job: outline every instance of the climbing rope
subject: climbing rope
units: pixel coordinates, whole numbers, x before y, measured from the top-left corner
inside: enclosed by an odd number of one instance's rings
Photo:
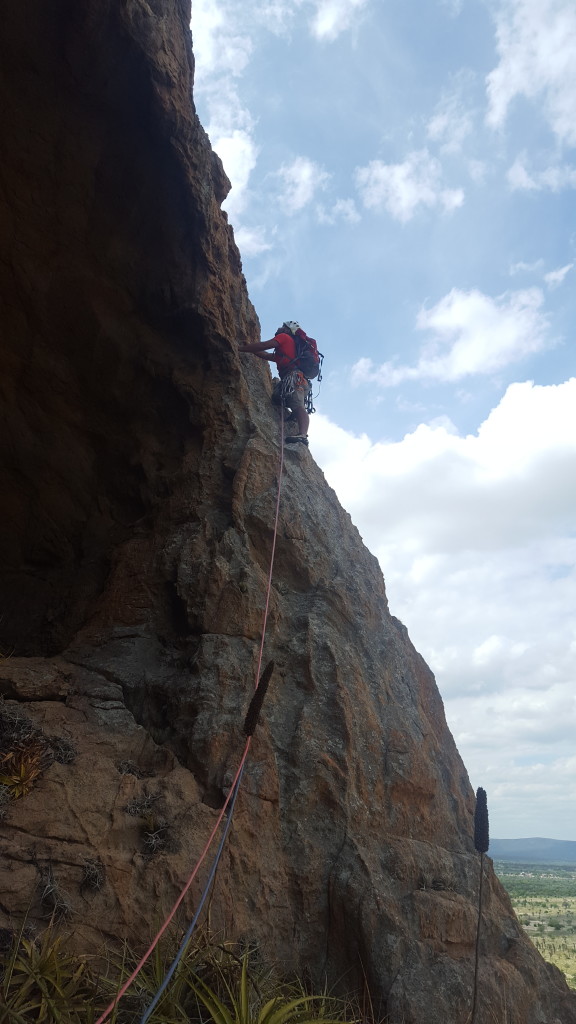
[[[119,1001],[136,978],[171,922],[189,889],[209,851],[210,847],[234,793],[238,780],[241,776],[251,742],[250,736],[245,745],[244,751],[230,790],[211,833],[194,868],[179,895],[172,909],[146,951],[126,981],[118,991],[114,999],[97,1020],[94,1024],[102,1024],[117,1005]]]
[[[313,396],[313,390],[312,381],[306,377],[300,370],[294,369],[284,374],[280,381],[277,383],[273,397],[273,404],[277,404],[282,405],[285,409],[289,408],[287,403],[296,388],[303,389],[303,381],[306,385],[304,399],[304,406],[307,413],[311,415],[316,412],[314,405],[314,399],[318,397],[320,390]],[[320,386],[321,375],[320,374],[317,381]]]
[[[229,805],[226,824],[206,883],[193,918],[186,932],[175,957],[163,981],[141,1019],[140,1024],[146,1024],[169,984],[185,952],[199,918],[214,879],[219,862],[230,827],[245,764],[244,762],[234,789],[234,793]]]
[[[117,1006],[119,1001],[136,978],[173,919],[207,855],[229,805],[230,809],[228,818],[214,862],[197,910],[186,934],[188,938],[182,944],[165,980],[142,1018],[141,1024],[145,1024],[169,982],[197,922],[216,870],[232,818],[232,814],[252,739],[250,734],[246,741],[242,757],[226,799],[215,824],[195,866],[163,924],[131,974],[118,991],[114,999],[97,1019],[95,1024],[102,1024]],[[284,416],[282,411],[280,419],[280,453],[278,483],[269,571],[267,580],[266,595],[255,681],[255,691],[259,686],[271,593],[273,569],[278,527],[282,479],[284,460]]]

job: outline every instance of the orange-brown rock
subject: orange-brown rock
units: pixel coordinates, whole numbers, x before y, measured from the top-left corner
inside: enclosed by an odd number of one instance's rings
[[[175,899],[211,829],[243,750],[242,721],[253,687],[271,547],[278,475],[278,433],[266,367],[237,352],[237,340],[260,336],[230,227],[219,206],[229,186],[192,106],[193,61],[185,0],[30,0],[5,6],[0,44],[2,159],[0,166],[0,283],[2,299],[1,432],[2,475],[0,736],[33,734],[47,757],[29,792],[1,805],[0,926],[14,924],[27,912],[40,923],[57,906],[78,949],[94,949],[104,938],[143,943]],[[259,942],[265,955],[287,967],[352,986],[368,979],[375,1009],[397,1024],[465,1023],[471,1003],[479,864],[472,840],[473,793],[446,723],[434,678],[388,609],[382,573],[307,450],[287,451],[265,657],[276,664],[211,903],[212,929]],[[525,936],[491,867],[487,868],[478,1024],[575,1024],[576,997]],[[185,900],[183,921],[192,913],[205,873]]]

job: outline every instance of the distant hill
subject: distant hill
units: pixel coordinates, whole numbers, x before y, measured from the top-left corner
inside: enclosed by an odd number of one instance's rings
[[[555,863],[576,864],[576,841],[566,841],[549,839],[537,837],[538,838],[514,839],[490,839],[489,856],[495,859],[515,862],[538,863]]]

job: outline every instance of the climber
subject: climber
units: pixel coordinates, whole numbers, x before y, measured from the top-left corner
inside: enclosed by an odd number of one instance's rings
[[[298,360],[297,344],[294,336],[297,331],[306,338],[296,321],[286,321],[277,330],[272,340],[239,346],[239,351],[252,353],[259,357],[276,363],[280,380],[273,397],[273,401],[285,405],[290,409],[298,424],[298,433],[286,437],[286,443],[301,443],[308,446],[309,408],[311,404],[310,394],[311,390],[310,382],[297,364]],[[273,348],[273,352],[266,351]]]

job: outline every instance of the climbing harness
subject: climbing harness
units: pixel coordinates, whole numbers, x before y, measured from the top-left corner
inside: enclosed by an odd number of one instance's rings
[[[273,395],[273,404],[279,404],[288,409],[287,401],[295,390],[300,390],[305,391],[304,398],[304,407],[307,413],[311,414],[316,411],[313,404],[312,385],[309,379],[298,369],[293,369],[284,374],[280,380],[275,386],[275,391]]]
[[[277,492],[272,543],[260,642],[255,679],[255,693],[245,723],[246,741],[241,759],[230,789],[216,822],[195,866],[163,924],[134,970],[118,991],[114,999],[94,1023],[102,1024],[116,1008],[120,1000],[136,978],[175,916],[208,853],[214,838],[227,811],[227,820],[209,876],[196,911],[176,956],[163,982],[141,1020],[141,1024],[146,1023],[166,988],[184,952],[194,929],[211,886],[231,823],[233,812],[259,711],[257,696],[260,690],[260,703],[263,698],[272,670],[269,665],[261,678],[261,672],[272,585],[272,578],[278,526],[284,459],[284,415],[280,419],[280,451]]]
[[[279,394],[282,402],[286,407],[286,400],[297,390],[305,390],[308,394],[311,389],[310,383],[300,370],[294,369],[283,375],[278,388]]]

